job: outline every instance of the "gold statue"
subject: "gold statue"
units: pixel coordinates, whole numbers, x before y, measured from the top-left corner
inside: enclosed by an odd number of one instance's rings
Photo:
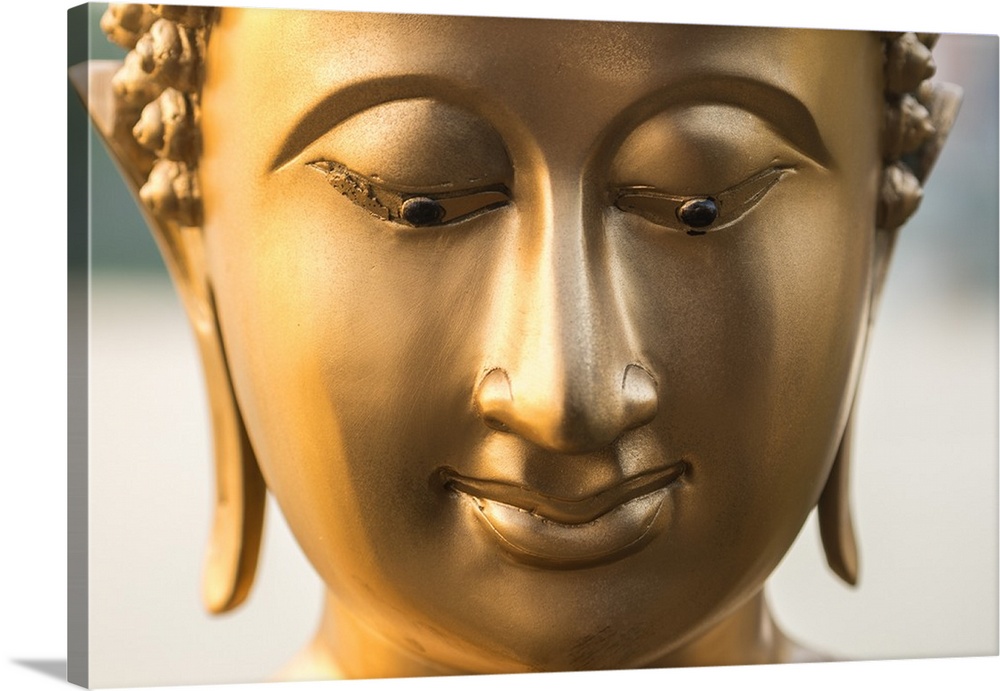
[[[211,402],[219,487],[203,597],[212,612],[228,611],[247,597],[256,565],[266,489],[271,491],[328,591],[323,622],[312,644],[284,671],[287,678],[365,677],[779,662],[818,659],[772,625],[761,587],[817,503],[828,563],[851,584],[858,569],[847,491],[852,409],[871,320],[898,228],[919,204],[921,186],[957,113],[958,89],[931,83],[933,35],[832,31],[116,5],[102,23],[111,39],[131,50],[123,66],[91,66],[89,99],[94,119],[139,197],[197,335]]]

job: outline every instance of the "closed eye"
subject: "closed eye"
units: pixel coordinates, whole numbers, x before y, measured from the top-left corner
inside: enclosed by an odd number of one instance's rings
[[[766,169],[721,192],[702,195],[677,196],[668,194],[650,186],[629,186],[616,189],[614,204],[620,210],[638,215],[658,225],[674,231],[681,231],[693,236],[702,235],[729,227],[741,219],[787,174],[795,169],[789,166],[775,166]]]
[[[332,187],[352,202],[378,218],[410,227],[430,227],[456,223],[476,215],[504,206],[510,202],[510,193],[506,185],[500,183],[463,189],[428,192],[404,191],[353,171],[342,164],[333,161],[321,160],[306,164],[321,173]]]

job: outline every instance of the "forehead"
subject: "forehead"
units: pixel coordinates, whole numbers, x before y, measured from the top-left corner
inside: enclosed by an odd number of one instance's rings
[[[849,149],[858,122],[844,115],[859,110],[869,116],[880,97],[881,51],[876,35],[864,32],[697,26],[657,24],[240,9],[226,9],[209,40],[205,97],[205,115],[214,122],[222,111],[225,131],[235,127],[254,132],[255,151],[266,158],[279,157],[290,132],[310,113],[323,110],[311,133],[319,137],[324,128],[378,102],[421,96],[442,96],[512,122],[532,136],[551,141],[595,138],[638,103],[651,100],[668,106],[673,92],[682,93],[700,83],[713,83],[718,91],[740,92],[749,83],[762,83],[789,94],[809,112],[836,161],[839,148]],[[759,92],[747,92],[744,100],[753,101]]]

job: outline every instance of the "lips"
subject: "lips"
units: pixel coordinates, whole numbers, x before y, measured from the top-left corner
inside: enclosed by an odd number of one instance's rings
[[[654,527],[665,524],[669,509],[670,489],[685,473],[688,465],[684,461],[643,473],[593,495],[577,499],[568,499],[548,496],[525,487],[505,482],[466,477],[449,468],[443,468],[440,472],[444,486],[464,499],[503,549],[518,561],[547,568],[581,568],[614,561],[642,548],[655,533]]]

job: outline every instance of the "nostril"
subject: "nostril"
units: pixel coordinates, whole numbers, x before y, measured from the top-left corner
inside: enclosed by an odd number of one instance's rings
[[[482,419],[487,426],[495,430],[503,432],[509,432],[510,428],[509,426],[494,416],[484,415]]]
[[[475,404],[484,423],[493,428],[505,431],[509,429],[507,424],[501,419],[510,412],[512,401],[512,392],[509,378],[505,370],[501,368],[494,368],[486,373],[476,389],[475,398]]]
[[[631,429],[646,424],[654,418],[658,409],[658,403],[657,382],[651,373],[640,365],[634,363],[627,366],[623,375],[622,386],[623,405],[625,420],[625,429]]]

